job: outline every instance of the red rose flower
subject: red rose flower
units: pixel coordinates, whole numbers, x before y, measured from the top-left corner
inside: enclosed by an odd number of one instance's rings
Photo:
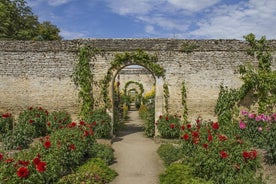
[[[36,170],[39,172],[44,172],[46,169],[46,163],[41,161],[41,163],[40,161],[37,165],[36,163]]]
[[[175,124],[171,123],[170,126],[171,129],[174,129],[175,128]]]
[[[208,144],[204,143],[206,144],[203,144],[203,146],[206,150],[208,148]]]
[[[33,159],[33,164],[36,165],[40,162],[40,158],[36,157]]]
[[[256,150],[252,150],[250,153],[251,157],[251,159],[255,159],[257,156],[257,151]]]
[[[31,163],[28,161],[20,160],[19,159],[17,163],[20,165],[25,166],[27,166]]]
[[[51,147],[51,142],[50,141],[46,141],[44,144],[44,147],[47,149]]]
[[[162,115],[161,116],[160,114],[159,119],[162,119]]]
[[[227,152],[225,151],[220,151],[220,154],[221,158],[225,159],[226,158],[229,156]]]
[[[209,142],[213,140],[213,138],[211,134],[209,134],[207,139],[208,139]]]
[[[31,124],[35,121],[31,119],[29,121],[30,125]]]
[[[224,141],[228,139],[225,135],[221,135],[219,134],[217,135],[219,140],[220,141]]]
[[[97,124],[97,122],[95,121],[91,124],[94,126],[98,125]]]
[[[80,123],[78,123],[82,126],[85,126],[85,122],[84,121],[80,121]]]
[[[246,151],[243,151],[243,157],[245,160],[250,158],[250,153]]]
[[[50,122],[49,122],[47,122],[47,126],[49,126],[50,128],[51,124]]]
[[[29,176],[29,172],[28,168],[24,167],[19,167],[21,168],[18,168],[17,172],[17,176],[21,178],[25,178]]]
[[[167,116],[165,118],[167,122],[169,119],[169,117]]]
[[[187,124],[187,129],[190,129],[192,127],[191,124]]]
[[[68,124],[68,127],[71,128],[76,126],[77,125],[76,122],[70,122],[72,123]]]
[[[180,130],[185,130],[185,126],[183,125],[182,124],[180,128],[182,129]]]
[[[184,140],[189,140],[189,135],[188,134],[184,134],[183,137]]]
[[[0,162],[3,158],[3,155],[4,154],[0,153]]]
[[[2,114],[2,118],[7,118],[11,117],[11,114],[9,113],[4,113],[6,114]]]
[[[68,147],[72,150],[75,150],[76,148],[74,144],[72,144]]]
[[[90,134],[89,133],[86,129],[84,132],[84,137],[86,137]]]
[[[198,138],[199,136],[199,132],[195,131],[191,133],[193,134],[191,135],[195,138]]]
[[[218,122],[214,122],[213,124],[212,122],[212,128],[216,130],[219,129],[219,125]]]

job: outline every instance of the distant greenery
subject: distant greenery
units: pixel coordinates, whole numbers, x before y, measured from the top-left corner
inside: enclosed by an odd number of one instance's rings
[[[63,39],[59,35],[60,30],[54,25],[50,23],[52,22],[47,21],[40,23],[37,16],[33,14],[32,10],[27,4],[25,0],[1,0],[0,3],[0,40],[41,40],[39,41],[46,40],[59,40]]]

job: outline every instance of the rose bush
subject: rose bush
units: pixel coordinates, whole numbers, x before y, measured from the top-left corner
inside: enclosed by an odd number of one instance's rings
[[[50,113],[49,117],[48,115],[46,126],[47,124],[47,129],[48,133],[50,133],[64,127],[70,123],[71,123],[72,119],[70,114],[68,112],[64,111],[55,111],[51,113]]]
[[[266,151],[266,156],[267,162],[274,164],[276,163],[276,141],[275,143],[276,137],[276,113],[269,115],[262,114],[258,114],[251,112],[246,111],[242,110],[241,113],[240,120],[237,125],[236,128],[243,139],[250,141],[254,146],[258,148],[265,149]]]
[[[197,121],[196,124],[188,124],[184,126],[181,126],[182,142],[182,147],[185,155],[183,161],[183,163],[192,167],[195,175],[207,180],[211,180],[215,183],[258,183],[262,183],[262,179],[256,178],[256,172],[260,165],[259,154],[247,141],[242,140],[240,136],[233,137],[229,137],[223,132],[220,131],[220,126],[218,122],[207,122]]]
[[[4,134],[13,129],[13,118],[11,114],[12,113],[5,113],[1,115],[0,118],[0,134]]]
[[[155,123],[157,123],[157,127],[159,132],[161,136],[161,137],[166,138],[178,138],[180,134],[180,119],[175,115],[160,115],[158,121]]]

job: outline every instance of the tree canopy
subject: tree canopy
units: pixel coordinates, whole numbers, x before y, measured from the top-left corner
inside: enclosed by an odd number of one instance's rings
[[[62,40],[61,36],[59,36],[60,29],[56,26],[50,23],[52,22],[47,21],[40,23],[37,16],[33,14],[32,10],[27,4],[25,0],[0,0],[0,39],[3,40]]]

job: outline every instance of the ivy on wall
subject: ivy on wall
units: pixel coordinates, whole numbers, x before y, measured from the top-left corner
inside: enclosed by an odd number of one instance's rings
[[[169,99],[169,89],[167,83],[164,83],[163,86],[164,93],[165,103],[165,109],[167,115],[169,111],[168,97]]]
[[[153,55],[150,55],[140,50],[139,51],[130,53],[128,52],[122,53],[118,53],[116,54],[114,59],[111,63],[111,66],[108,71],[107,74],[101,82],[101,86],[102,90],[101,92],[105,106],[105,108],[110,108],[111,106],[111,101],[108,97],[109,84],[112,79],[113,75],[112,77],[114,71],[119,70],[124,66],[134,64],[143,66],[151,71],[155,76],[160,77],[165,77],[165,69],[156,63],[157,61],[157,57]]]
[[[182,99],[183,113],[183,119],[184,123],[187,123],[188,121],[188,115],[187,100],[186,102],[187,98],[187,93],[186,88],[184,80],[182,83],[181,92]]]
[[[81,107],[79,115],[81,117],[85,117],[88,113],[92,111],[94,107],[93,88],[93,77],[89,63],[90,59],[93,58],[95,59],[95,55],[100,52],[97,49],[88,47],[89,46],[84,46],[79,49],[78,57],[78,61],[75,66],[73,72],[72,76],[71,76],[76,86],[79,87],[79,91],[78,95],[79,99],[81,102]]]

